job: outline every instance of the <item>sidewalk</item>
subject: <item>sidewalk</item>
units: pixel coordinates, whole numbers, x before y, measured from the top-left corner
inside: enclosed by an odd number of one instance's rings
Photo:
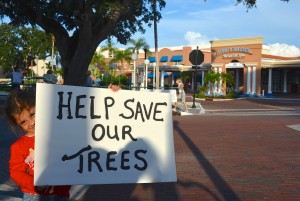
[[[220,102],[197,100],[205,110],[206,114],[200,115],[173,116],[174,128],[174,137],[177,175],[178,181],[174,183],[135,184],[109,185],[78,186],[72,193],[74,200],[83,201],[103,200],[108,201],[196,201],[257,201],[261,200],[276,201],[300,201],[300,132],[289,126],[300,124],[300,117],[296,115],[277,116],[273,115],[265,116],[260,115],[254,116],[234,116],[212,115],[223,110],[224,113],[238,109],[242,111],[252,111],[259,110],[265,112],[272,110],[281,111],[300,111],[300,101],[296,98],[263,99],[259,98],[247,98]],[[17,190],[3,192],[1,185],[9,183],[7,164],[9,143],[13,140],[1,116],[0,121],[1,134],[0,139],[0,149],[1,157],[0,164],[0,200],[21,200]],[[189,99],[189,103],[193,102]]]

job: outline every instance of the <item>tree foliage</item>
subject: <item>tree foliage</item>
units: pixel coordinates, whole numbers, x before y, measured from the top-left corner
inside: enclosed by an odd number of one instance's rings
[[[257,0],[237,0],[237,4],[243,3],[241,4],[243,4],[249,9],[250,9],[256,6]],[[290,0],[282,0],[281,1],[287,2]]]
[[[85,78],[84,74],[87,69],[97,47],[101,42],[109,37],[114,37],[122,44],[126,44],[134,33],[139,32],[145,32],[144,25],[151,25],[153,20],[153,12],[149,9],[154,0],[96,0],[52,0],[48,1],[40,0],[1,0],[0,7],[0,17],[8,16],[13,24],[20,25],[25,25],[29,24],[40,27],[48,33],[54,34],[56,45],[61,56],[64,70],[65,83],[75,85],[83,85]],[[159,9],[165,7],[165,0],[156,0]],[[157,14],[158,19],[162,18],[159,12]]]
[[[51,48],[51,36],[46,34],[42,31],[34,28],[22,27],[18,27],[5,23],[0,25],[0,60],[1,66],[5,72],[9,71],[13,66],[17,65],[21,67],[27,67],[34,64],[37,57],[41,59],[45,59],[50,54]]]

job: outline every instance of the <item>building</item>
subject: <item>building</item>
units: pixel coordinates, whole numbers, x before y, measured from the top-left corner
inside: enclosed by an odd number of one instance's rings
[[[225,72],[230,73],[235,77],[234,90],[239,92],[242,94],[252,96],[259,95],[270,95],[275,92],[284,93],[300,93],[300,57],[286,57],[271,55],[269,46],[263,44],[263,37],[251,37],[247,38],[238,38],[222,40],[216,40],[210,41],[210,47],[198,47],[204,54],[204,62],[201,64],[197,73],[205,77],[205,72],[212,69],[216,72]],[[156,58],[151,56],[148,58],[150,62],[147,70],[152,71],[153,67],[158,63],[160,72],[169,72],[171,76],[173,72],[195,71],[192,66],[192,64],[189,60],[189,55],[192,50],[197,48],[193,46],[180,46],[182,47],[160,48],[158,54],[158,62],[156,62]],[[225,93],[227,87],[222,83],[215,83],[215,92]],[[140,55],[137,61],[139,71],[145,71],[144,58]],[[151,55],[156,55],[153,51]],[[159,79],[163,82],[162,78]]]

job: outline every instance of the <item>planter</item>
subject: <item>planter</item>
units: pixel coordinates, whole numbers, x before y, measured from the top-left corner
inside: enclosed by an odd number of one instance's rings
[[[208,97],[207,98],[206,96],[205,101],[214,101],[214,98]]]

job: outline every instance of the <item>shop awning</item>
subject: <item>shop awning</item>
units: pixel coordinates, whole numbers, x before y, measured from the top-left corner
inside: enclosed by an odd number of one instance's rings
[[[156,58],[154,57],[148,57],[148,60],[151,62],[149,63],[153,63],[156,62]]]
[[[168,60],[168,56],[163,56],[160,58],[160,62],[167,62]]]
[[[176,55],[172,56],[170,61],[172,62],[176,62],[184,60],[183,59],[183,55]]]
[[[153,72],[149,72],[147,77],[149,78],[153,78]],[[170,75],[166,72],[164,72],[164,77],[166,77]],[[161,77],[161,74],[160,75]]]

